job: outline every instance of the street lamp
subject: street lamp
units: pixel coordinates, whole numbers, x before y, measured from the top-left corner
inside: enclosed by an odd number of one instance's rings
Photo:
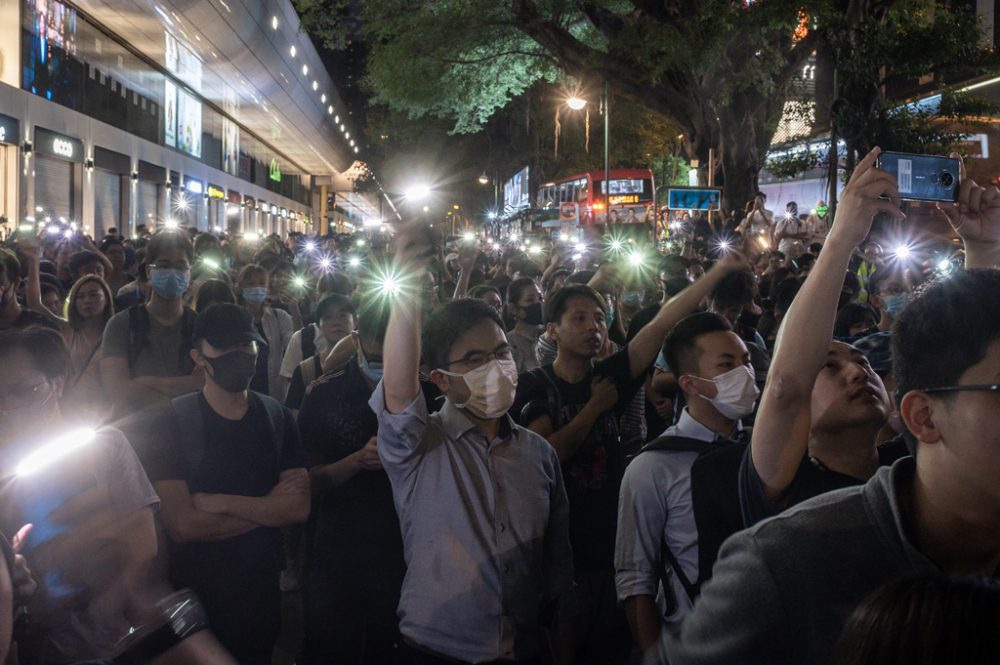
[[[478,178],[479,185],[480,184],[484,186],[488,184],[490,180],[488,176],[484,171]]]
[[[609,148],[609,85],[606,79],[603,84],[600,110],[603,116],[604,122],[604,197],[606,224],[610,219],[610,187]],[[569,108],[576,111],[582,110],[586,106],[587,102],[583,99],[574,95],[567,99],[566,103]]]

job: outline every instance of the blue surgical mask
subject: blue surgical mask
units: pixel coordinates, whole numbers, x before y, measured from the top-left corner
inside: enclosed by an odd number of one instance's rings
[[[363,352],[359,348],[358,357],[359,368],[367,379],[373,383],[377,384],[382,380],[384,369],[383,363],[370,363]]]
[[[264,287],[251,287],[242,289],[242,296],[245,302],[252,305],[259,305],[263,304],[267,297],[268,293],[267,289]]]
[[[892,319],[896,319],[903,310],[910,302],[910,294],[906,293],[887,296],[882,297],[886,312]]]
[[[166,268],[160,268],[154,267],[151,271],[150,281],[153,291],[162,298],[168,300],[173,300],[182,296],[188,288],[190,283],[190,270],[182,270]]]

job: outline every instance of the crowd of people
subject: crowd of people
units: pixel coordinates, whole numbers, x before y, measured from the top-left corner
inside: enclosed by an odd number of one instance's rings
[[[184,228],[92,239],[60,224],[13,233],[0,251],[0,550],[0,650],[26,663],[272,663],[284,619],[302,621],[296,664],[520,663],[570,665],[793,663],[840,665],[994,663],[1000,642],[1000,450],[991,433],[1000,384],[1000,190],[963,179],[958,203],[939,206],[944,241],[917,238],[892,250],[871,228],[900,228],[905,209],[892,176],[876,167],[877,149],[858,164],[832,219],[824,203],[802,217],[793,203],[777,221],[762,194],[716,228],[701,221],[674,224],[667,252],[611,226],[602,235],[532,234],[441,236],[424,224],[402,223],[392,235],[217,235]]]

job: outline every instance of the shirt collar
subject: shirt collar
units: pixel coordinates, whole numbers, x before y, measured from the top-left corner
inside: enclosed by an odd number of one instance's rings
[[[709,442],[713,442],[725,438],[708,428],[691,416],[687,407],[682,410],[681,415],[673,429],[674,435]],[[742,421],[737,421],[729,438],[735,438],[736,434],[743,430]]]
[[[444,397],[444,403],[439,412],[443,432],[449,439],[458,440],[466,434],[477,427],[465,414],[448,399]],[[498,436],[502,440],[510,438],[513,433],[513,422],[508,415],[504,415],[501,420]]]

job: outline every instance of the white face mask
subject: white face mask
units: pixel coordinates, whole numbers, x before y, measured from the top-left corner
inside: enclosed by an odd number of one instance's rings
[[[720,414],[731,420],[737,420],[751,413],[753,409],[760,392],[756,385],[754,369],[748,365],[742,365],[712,379],[702,379],[715,383],[717,390],[717,395],[713,398],[702,397],[710,401]]]
[[[439,370],[443,375],[463,378],[471,394],[467,401],[461,404],[454,404],[457,408],[466,410],[483,419],[493,419],[504,415],[514,403],[517,381],[517,367],[514,360],[504,360],[495,359],[471,371],[461,374]]]

